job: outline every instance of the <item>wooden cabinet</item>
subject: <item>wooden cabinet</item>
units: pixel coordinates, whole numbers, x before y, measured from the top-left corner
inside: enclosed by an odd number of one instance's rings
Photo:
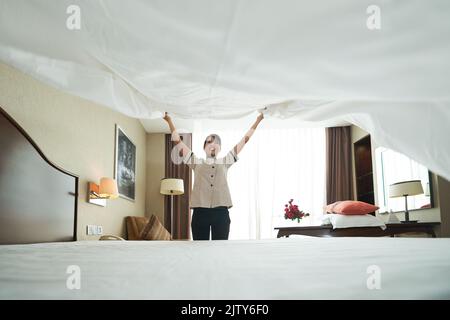
[[[367,135],[354,143],[354,152],[355,166],[356,184],[357,200],[372,204],[375,204],[373,174],[372,158],[371,141],[370,135]]]
[[[436,236],[434,229],[441,224],[438,222],[422,223],[410,223],[386,224],[386,228],[384,231],[379,227],[358,227],[337,229],[333,229],[331,225],[296,227],[278,227],[274,229],[278,231],[277,237],[288,237],[293,234],[320,237],[378,237],[387,236],[394,237],[401,234],[414,233],[423,233],[435,238]]]

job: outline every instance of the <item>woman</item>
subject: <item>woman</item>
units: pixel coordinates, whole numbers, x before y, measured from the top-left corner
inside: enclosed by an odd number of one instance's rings
[[[232,207],[232,203],[229,189],[227,181],[227,171],[234,162],[238,161],[238,155],[253,134],[257,127],[264,117],[261,112],[255,122],[239,143],[222,158],[216,158],[221,149],[221,142],[220,137],[216,134],[211,134],[205,139],[203,148],[206,154],[206,159],[197,158],[195,154],[182,142],[169,115],[166,112],[163,119],[168,123],[172,135],[172,139],[176,145],[183,158],[183,162],[189,166],[194,172],[195,177],[190,206],[193,210],[191,227],[194,240],[210,240],[210,230],[212,235],[212,240],[227,240],[229,235],[230,221],[228,209]]]

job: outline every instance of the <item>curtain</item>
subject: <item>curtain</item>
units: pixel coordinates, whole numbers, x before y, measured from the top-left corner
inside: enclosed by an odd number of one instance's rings
[[[344,127],[336,127],[326,128],[326,194],[327,204],[343,200],[353,200],[353,185],[352,164],[351,141],[351,133],[350,126],[346,126]]]
[[[184,195],[173,196],[173,230],[172,239],[190,239],[190,213],[189,202],[192,182],[192,174],[188,166],[179,161],[172,161],[175,145],[171,139],[171,134],[165,134],[165,178],[176,178],[183,179],[184,183]],[[171,203],[170,196],[165,196],[164,226],[167,230],[171,229],[172,220],[171,213]],[[180,136],[183,141],[188,147],[192,147],[192,134],[180,134]]]
[[[315,224],[321,219],[325,197],[325,130],[321,128],[270,129],[258,128],[255,133],[238,156],[238,161],[228,170],[228,181],[233,203],[230,213],[231,222],[229,239],[253,239],[276,238],[276,226],[294,226]],[[199,127],[193,131],[193,149],[197,156],[204,157],[203,142],[206,136],[211,133],[216,133],[222,138],[222,149],[218,157],[223,156],[243,137],[247,128],[238,131],[226,130],[214,130],[210,132]],[[292,198],[300,209],[312,215],[299,222],[284,219],[284,205]]]

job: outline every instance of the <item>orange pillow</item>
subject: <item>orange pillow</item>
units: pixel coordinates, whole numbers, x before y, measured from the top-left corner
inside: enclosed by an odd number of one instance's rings
[[[326,205],[325,209],[327,213],[334,213],[348,215],[362,215],[366,214],[371,213],[379,209],[379,207],[371,204],[360,201],[347,200],[345,201],[338,201],[332,204]]]

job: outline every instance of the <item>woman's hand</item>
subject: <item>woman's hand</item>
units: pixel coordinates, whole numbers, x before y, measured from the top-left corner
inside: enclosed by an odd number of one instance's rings
[[[262,112],[260,112],[257,118],[258,123],[259,122],[263,120],[264,118],[264,116]]]
[[[164,120],[168,122],[171,121],[171,117],[169,116],[167,112],[165,112],[165,114],[163,118]]]
[[[169,116],[167,112],[165,112],[163,119],[166,121],[170,129],[171,135],[171,139],[178,148],[180,156],[184,157],[191,152],[190,148],[185,145],[182,141],[179,134],[178,134],[170,116]]]
[[[167,112],[165,112],[165,114],[163,118],[167,123],[170,129],[170,133],[171,132],[173,136],[174,134],[177,135],[176,133],[176,129],[174,125],[170,116],[169,116]],[[179,136],[178,139],[177,139],[173,141],[177,141],[179,140]]]

